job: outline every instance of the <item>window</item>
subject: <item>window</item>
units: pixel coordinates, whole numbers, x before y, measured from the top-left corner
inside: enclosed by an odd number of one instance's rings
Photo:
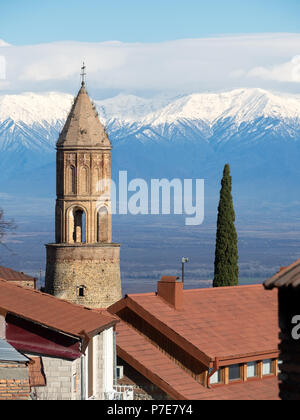
[[[117,379],[123,379],[124,375],[124,367],[122,366],[118,366],[116,367]]]
[[[282,373],[281,372],[281,369],[280,369],[283,362],[282,360],[278,360],[278,374]]]
[[[247,364],[247,378],[252,378],[257,376],[257,363],[255,362],[250,362],[248,363]]]
[[[229,381],[241,380],[241,365],[237,364],[239,365],[235,365],[229,366]]]
[[[273,373],[273,369],[272,366],[273,364],[271,359],[267,359],[269,360],[265,360],[263,361],[263,365],[262,372],[263,376],[270,375]]]
[[[211,385],[215,384],[218,384],[222,382],[221,375],[221,370],[216,371],[212,376],[211,376],[209,380]],[[213,370],[214,369],[210,369],[210,374]]]
[[[81,286],[77,288],[77,293],[78,297],[84,297],[85,295],[85,288],[86,290],[85,286]]]

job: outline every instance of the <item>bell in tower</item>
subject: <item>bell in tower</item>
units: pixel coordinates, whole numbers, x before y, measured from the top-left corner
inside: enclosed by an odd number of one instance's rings
[[[120,270],[120,245],[112,243],[111,190],[111,143],[98,117],[97,112],[86,91],[84,78],[85,74],[83,66],[82,84],[57,143],[57,195],[55,221],[56,231],[56,243],[46,245],[47,253],[46,280],[46,291],[58,297],[93,308],[105,308],[122,298]]]

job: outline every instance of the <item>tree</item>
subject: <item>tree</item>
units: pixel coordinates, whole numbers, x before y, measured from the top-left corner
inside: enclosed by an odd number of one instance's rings
[[[218,215],[216,241],[215,262],[215,269],[213,287],[235,286],[238,285],[239,268],[238,265],[238,240],[235,225],[235,214],[232,196],[232,178],[230,174],[230,166],[226,163],[221,184],[220,199],[218,210]]]

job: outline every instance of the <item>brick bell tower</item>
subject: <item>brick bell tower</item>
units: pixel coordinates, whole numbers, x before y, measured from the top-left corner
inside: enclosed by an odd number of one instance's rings
[[[57,143],[57,196],[55,220],[56,228],[56,243],[46,245],[47,255],[46,278],[46,291],[55,296],[93,308],[105,308],[122,298],[120,268],[120,245],[112,243],[111,188],[111,144],[105,130],[99,120],[97,112],[86,91],[83,72],[82,77],[82,84]]]

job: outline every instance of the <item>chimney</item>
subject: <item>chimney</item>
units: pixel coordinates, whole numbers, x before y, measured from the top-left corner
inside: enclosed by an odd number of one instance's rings
[[[175,310],[183,309],[183,298],[184,282],[178,282],[179,277],[163,276],[158,283],[158,288],[157,295],[163,299],[169,304],[174,307]]]

